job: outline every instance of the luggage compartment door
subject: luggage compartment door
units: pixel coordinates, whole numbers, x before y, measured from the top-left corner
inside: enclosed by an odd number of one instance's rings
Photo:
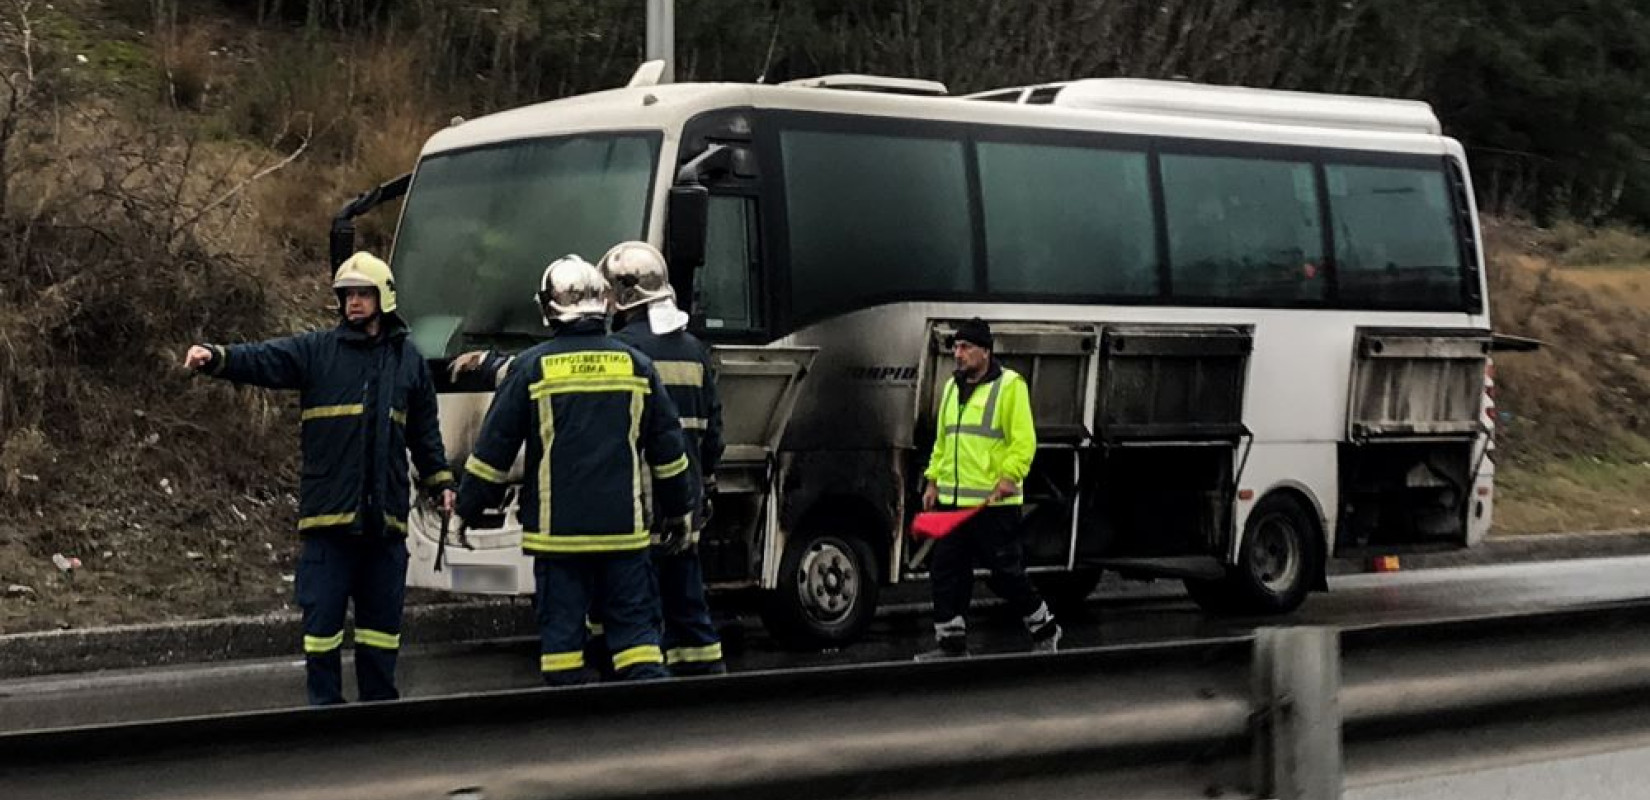
[[[1460,548],[1467,544],[1473,493],[1487,448],[1479,446],[1479,438],[1488,430],[1483,417],[1486,370],[1494,339],[1488,331],[1433,329],[1367,329],[1357,331],[1349,395],[1346,437],[1339,449],[1340,508],[1335,551],[1340,557]]]
[[[1253,347],[1253,329],[1244,325],[1115,324],[1106,326],[1100,349],[1096,434],[1101,446],[1089,467],[1077,554],[1078,562],[1140,575],[1199,576],[1219,574],[1231,533],[1231,511],[1249,432],[1243,421],[1248,366]]]
[[[1106,327],[1102,343],[1097,433],[1103,441],[1119,443],[1158,441],[1236,441],[1248,433],[1242,420],[1248,361],[1252,349],[1253,331],[1240,326],[1149,326],[1120,325]]]
[[[1357,334],[1348,417],[1347,439],[1355,443],[1394,438],[1473,437],[1480,433],[1483,381],[1492,343],[1489,332],[1469,332],[1361,329]]]
[[[703,533],[700,546],[702,563],[709,582],[725,585],[749,584],[757,579],[763,554],[777,541],[777,509],[774,457],[783,439],[801,389],[819,348],[734,346],[716,346],[712,352],[721,402],[725,451],[716,472],[718,488],[716,511]]]

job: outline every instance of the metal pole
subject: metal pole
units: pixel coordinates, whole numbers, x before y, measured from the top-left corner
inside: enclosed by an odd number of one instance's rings
[[[1294,628],[1266,628],[1257,631],[1254,669],[1257,710],[1255,736],[1257,777],[1264,796],[1287,800],[1341,800],[1343,784],[1341,717],[1338,701],[1340,678],[1338,632],[1332,628],[1298,627]]]
[[[646,60],[662,60],[666,63],[659,83],[673,83],[674,76],[674,0],[647,0],[646,47]]]

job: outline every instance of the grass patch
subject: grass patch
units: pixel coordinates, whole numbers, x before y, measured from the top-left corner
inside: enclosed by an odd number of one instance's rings
[[[1505,465],[1497,474],[1497,502],[1495,510],[1494,533],[1510,535],[1537,533],[1611,530],[1650,527],[1650,460],[1631,460],[1590,456],[1582,456],[1525,466]]]
[[[1617,224],[1590,227],[1574,221],[1563,221],[1543,229],[1534,229],[1530,239],[1556,265],[1568,268],[1631,267],[1644,268],[1650,265],[1650,233],[1635,227]]]
[[[1558,271],[1559,275],[1570,282],[1607,295],[1617,301],[1645,310],[1650,310],[1650,264],[1629,267],[1566,268]]]

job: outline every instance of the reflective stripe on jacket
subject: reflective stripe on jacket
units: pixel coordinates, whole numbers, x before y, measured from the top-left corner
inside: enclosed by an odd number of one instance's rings
[[[1005,478],[1020,486],[1028,473],[1036,450],[1036,436],[1027,383],[1016,371],[998,367],[996,378],[973,387],[964,401],[954,378],[946,383],[938,416],[935,446],[924,476],[937,485],[940,504],[967,507],[984,504],[1000,480]],[[1023,492],[1000,499],[998,505],[1022,505]]]
[[[647,314],[638,314],[614,336],[651,358],[678,412],[688,447],[694,480],[698,482],[713,476],[724,450],[722,434],[722,409],[717,390],[716,377],[709,350],[700,340],[683,330],[664,334],[654,333]]]
[[[436,393],[424,359],[408,339],[406,326],[394,315],[383,316],[384,334],[375,339],[343,324],[333,329],[256,343],[225,346],[214,345],[208,373],[234,382],[300,392],[302,461],[299,530],[304,533],[337,530],[405,535],[411,499],[408,452],[425,488],[441,489],[456,483],[446,461],[439,428]]]
[[[502,501],[506,472],[525,443],[525,480],[520,490],[517,515],[523,529],[523,550],[532,555],[564,555],[644,550],[650,541],[643,505],[642,470],[649,470],[658,507],[669,516],[685,516],[698,506],[698,486],[690,480],[688,458],[676,410],[650,359],[606,334],[600,320],[579,322],[560,328],[552,339],[516,356],[487,413],[473,454],[467,463],[458,501],[458,515],[469,520]]]

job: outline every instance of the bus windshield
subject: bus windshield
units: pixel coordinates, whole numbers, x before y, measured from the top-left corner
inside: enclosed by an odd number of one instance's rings
[[[546,332],[534,296],[544,266],[563,255],[576,254],[593,263],[614,243],[643,237],[661,138],[659,133],[635,132],[531,139],[431,156],[423,160],[414,176],[396,241],[393,264],[397,278],[400,313],[411,327],[415,343],[426,357],[452,355],[476,341],[544,336]]]

